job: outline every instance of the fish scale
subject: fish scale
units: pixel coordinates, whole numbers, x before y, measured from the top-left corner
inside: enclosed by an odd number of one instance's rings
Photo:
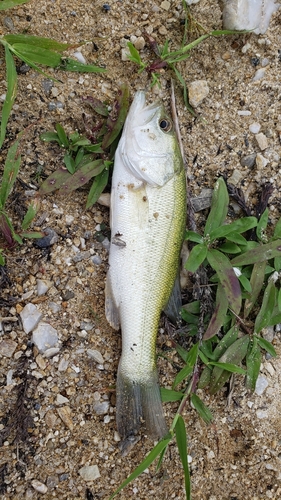
[[[126,441],[139,432],[140,425],[144,421],[148,434],[155,438],[163,436],[167,430],[163,413],[156,365],[155,346],[160,316],[170,297],[178,271],[179,259],[186,219],[186,200],[185,177],[182,160],[174,130],[162,131],[159,124],[167,116],[162,105],[145,106],[145,94],[138,91],[130,109],[119,145],[116,152],[111,197],[111,228],[112,234],[106,288],[106,315],[109,322],[116,330],[121,325],[122,337],[122,352],[117,375],[117,428],[122,438]]]

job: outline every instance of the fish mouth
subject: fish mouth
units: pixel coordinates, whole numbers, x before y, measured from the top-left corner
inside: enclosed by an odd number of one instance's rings
[[[142,126],[146,125],[153,120],[158,113],[160,117],[163,106],[160,102],[155,102],[146,106],[146,93],[143,91],[137,91],[130,109],[128,116],[128,123],[133,122],[138,125]]]

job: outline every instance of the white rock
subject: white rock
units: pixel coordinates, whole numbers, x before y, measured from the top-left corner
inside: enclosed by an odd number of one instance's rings
[[[266,69],[264,68],[259,68],[255,73],[254,77],[252,79],[253,83],[254,81],[258,81],[265,77],[266,72]]]
[[[263,170],[269,162],[269,160],[264,157],[264,156],[259,153],[256,156],[256,165],[258,170]]]
[[[41,353],[43,353],[56,345],[58,341],[58,337],[57,332],[49,323],[40,322],[37,327],[33,332],[32,337],[32,341],[37,347]]]
[[[98,199],[97,202],[102,205],[108,207],[110,207],[110,193],[102,193]]]
[[[98,415],[102,415],[107,414],[108,410],[109,410],[109,406],[110,406],[108,401],[103,401],[105,402],[98,402],[94,403],[93,408],[94,412]]]
[[[275,370],[271,363],[267,362],[265,362],[264,365],[264,367],[271,376],[274,376],[275,374]]]
[[[66,225],[70,226],[74,220],[74,216],[70,215],[66,215],[65,218]]]
[[[52,283],[50,280],[38,279],[37,280],[37,295],[40,296],[44,295],[52,285]]]
[[[169,11],[170,7],[171,7],[171,3],[169,1],[165,0],[161,3],[160,7],[161,5],[161,8],[167,11]]]
[[[68,403],[69,401],[69,399],[60,394],[57,394],[56,403],[57,404],[59,405]]]
[[[0,342],[0,355],[6,357],[11,358],[13,354],[16,349],[18,344],[14,341],[13,340],[8,338],[9,339],[4,339],[4,340]]]
[[[47,486],[43,483],[37,480],[33,480],[31,483],[32,487],[37,491],[42,494],[48,493],[47,492],[48,490]]]
[[[263,410],[257,410],[256,413],[257,418],[261,419],[265,419],[268,418],[268,412]]]
[[[196,80],[192,82],[191,82],[187,85],[188,89],[188,95],[191,106],[196,107],[205,99],[209,92],[209,89],[207,81],[203,80]]]
[[[265,376],[261,375],[259,375],[256,382],[255,393],[260,396],[261,395],[262,395],[265,390],[268,386],[268,382]]]
[[[211,459],[215,458],[215,454],[211,449],[207,454],[207,458],[210,459]]]
[[[47,349],[44,353],[44,357],[46,358],[50,358],[56,355],[60,350],[58,347],[54,347]]]
[[[30,303],[28,303],[21,312],[20,315],[23,326],[25,333],[28,333],[32,331],[37,325],[42,317],[42,313],[38,310],[34,304]]]
[[[139,37],[135,40],[134,45],[137,50],[142,50],[145,46],[146,43],[144,38],[141,36]]]
[[[276,0],[224,0],[223,17],[223,25],[224,29],[246,30],[254,30],[255,34],[265,33],[268,27],[272,14],[279,8],[280,4],[274,2]]]
[[[250,132],[254,133],[255,134],[259,133],[261,126],[259,123],[255,122],[251,124],[250,123],[249,128]]]
[[[61,371],[62,372],[66,370],[69,364],[69,359],[67,359],[67,358],[63,356],[60,360],[58,367],[58,371]]]
[[[195,4],[199,2],[199,0],[185,0],[188,5]]]
[[[94,466],[85,466],[83,467],[78,471],[80,475],[84,480],[85,481],[92,481],[97,479],[101,476],[100,475],[99,469],[97,465],[92,465]]]
[[[266,136],[262,133],[257,133],[255,137],[259,147],[262,151],[266,149],[268,146],[268,141]]]
[[[104,364],[104,359],[102,355],[99,351],[91,349],[87,349],[87,353],[90,358],[94,359],[95,362],[99,364]]]
[[[80,51],[77,51],[73,54],[76,59],[80,62],[84,64],[86,64],[86,60],[83,55]]]
[[[238,115],[243,116],[249,116],[251,115],[251,111],[247,110],[239,110],[238,113]]]
[[[123,61],[127,61],[131,59],[129,59],[130,53],[130,51],[128,47],[126,47],[121,49],[121,60]]]

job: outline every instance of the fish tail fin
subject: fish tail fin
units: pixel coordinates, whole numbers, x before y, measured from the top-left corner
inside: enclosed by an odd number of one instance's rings
[[[137,380],[132,380],[125,376],[119,368],[117,378],[117,384],[116,391],[117,395],[116,414],[117,429],[126,446],[126,441],[133,441],[143,423],[149,436],[155,439],[161,438],[167,433],[167,429],[163,411],[159,385],[158,384],[157,369],[152,372],[150,377],[144,382]]]

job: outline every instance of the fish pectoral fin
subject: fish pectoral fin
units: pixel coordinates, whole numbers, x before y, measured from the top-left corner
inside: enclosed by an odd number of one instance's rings
[[[181,293],[180,282],[180,278],[179,274],[178,274],[174,284],[174,286],[167,304],[164,309],[165,313],[172,322],[172,323],[176,324],[181,322],[181,318],[180,311],[182,304]]]
[[[119,311],[118,309],[115,302],[114,297],[112,290],[109,274],[108,274],[106,279],[105,290],[105,312],[106,318],[111,327],[119,331],[120,325]]]

